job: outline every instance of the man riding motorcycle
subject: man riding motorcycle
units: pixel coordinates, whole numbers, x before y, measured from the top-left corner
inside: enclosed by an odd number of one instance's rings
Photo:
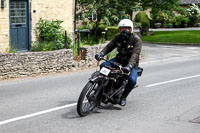
[[[133,33],[133,23],[131,20],[127,19],[124,19],[120,21],[118,25],[120,34],[116,35],[113,40],[109,43],[107,45],[101,52],[96,54],[95,57],[98,61],[103,57],[114,49],[117,48],[118,54],[114,58],[109,61],[111,61],[119,63],[123,66],[122,69],[123,71],[129,73],[130,71],[130,74],[128,78],[128,83],[126,86],[125,90],[122,95],[121,100],[119,104],[122,106],[125,106],[126,104],[126,99],[129,94],[135,86],[137,81],[137,75],[139,62],[139,58],[142,46],[142,42],[140,38],[137,34]],[[101,68],[106,65],[108,66],[112,65],[108,62],[105,62],[100,65]]]

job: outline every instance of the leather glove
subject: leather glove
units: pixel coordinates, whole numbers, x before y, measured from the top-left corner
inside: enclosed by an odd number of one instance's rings
[[[103,52],[99,52],[101,53],[97,53],[95,56],[95,59],[99,61],[100,61],[103,56],[104,58],[104,53]]]
[[[131,71],[132,67],[132,65],[128,64],[127,66],[123,67],[122,68],[123,72],[128,73]]]

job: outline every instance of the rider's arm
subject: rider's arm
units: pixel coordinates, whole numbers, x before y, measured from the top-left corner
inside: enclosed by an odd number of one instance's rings
[[[132,53],[131,57],[129,61],[129,64],[133,66],[134,68],[134,66],[138,66],[140,53],[141,51],[142,46],[142,42],[140,38],[136,35],[134,36],[134,40],[133,44],[134,42],[133,55]]]
[[[105,55],[112,51],[112,50],[116,48],[116,44],[119,37],[119,35],[118,35],[114,37],[112,41],[109,41],[111,42],[107,44],[101,52],[105,53],[103,54]]]

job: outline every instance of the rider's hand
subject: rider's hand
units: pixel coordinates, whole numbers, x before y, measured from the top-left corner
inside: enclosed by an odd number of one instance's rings
[[[128,73],[131,71],[132,67],[132,65],[128,64],[127,66],[123,67],[122,68],[123,72]]]
[[[95,59],[99,61],[101,60],[101,59],[104,55],[103,51],[102,53],[101,51],[99,54],[98,52],[95,56]]]

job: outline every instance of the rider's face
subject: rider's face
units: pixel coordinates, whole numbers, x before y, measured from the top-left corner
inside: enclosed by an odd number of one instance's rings
[[[131,34],[131,28],[129,27],[123,27],[119,28],[119,31],[120,33],[124,31],[125,30],[127,30],[129,34],[130,32]]]

